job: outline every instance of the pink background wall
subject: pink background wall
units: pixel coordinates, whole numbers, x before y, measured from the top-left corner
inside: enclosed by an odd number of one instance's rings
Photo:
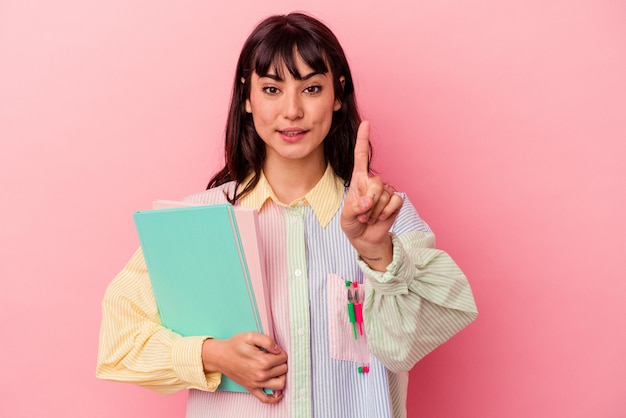
[[[185,394],[165,397],[131,385],[99,381],[94,376],[102,294],[138,244],[131,217],[133,211],[149,207],[153,198],[179,198],[203,188],[219,162],[222,134],[233,69],[241,44],[256,22],[270,13],[306,9],[328,23],[343,43],[354,70],[362,111],[373,123],[377,169],[399,189],[405,190],[438,235],[438,244],[452,254],[469,276],[481,312],[478,321],[417,365],[411,375],[409,417],[623,417],[626,413],[626,323],[624,261],[626,257],[626,165],[626,3],[616,0],[439,1],[292,1],[234,2],[134,0],[36,2],[2,0],[0,4],[0,176],[2,192],[1,216],[0,315],[2,319],[0,417],[183,417]]]

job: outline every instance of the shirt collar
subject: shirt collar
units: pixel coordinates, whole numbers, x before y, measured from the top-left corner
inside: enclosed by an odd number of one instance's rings
[[[317,184],[303,197],[295,200],[288,205],[281,203],[276,197],[263,172],[261,172],[259,182],[251,192],[240,199],[240,205],[244,207],[256,209],[261,212],[266,202],[270,199],[278,205],[294,207],[308,205],[311,207],[322,227],[325,228],[333,217],[341,205],[345,191],[344,181],[335,174],[330,165],[328,165],[324,174]],[[251,179],[247,179],[241,186],[243,188]]]

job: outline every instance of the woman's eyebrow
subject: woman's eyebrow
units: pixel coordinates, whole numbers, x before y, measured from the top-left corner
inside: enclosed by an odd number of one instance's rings
[[[295,79],[300,81],[307,80],[317,75],[321,75],[325,77],[326,73],[315,71],[314,71],[304,76],[296,77],[295,78]],[[273,74],[269,73],[259,77],[262,78],[267,78],[280,82],[284,81],[282,77],[281,77],[277,74]]]
[[[307,80],[317,75],[320,75],[325,76],[325,73],[320,72],[316,71],[314,71],[302,77],[300,77],[300,80]]]

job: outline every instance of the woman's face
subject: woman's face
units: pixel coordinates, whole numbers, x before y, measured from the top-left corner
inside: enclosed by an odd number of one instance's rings
[[[314,163],[322,165],[324,161],[323,142],[329,131],[332,123],[333,112],[340,109],[341,103],[335,99],[332,74],[323,74],[315,72],[297,55],[296,62],[301,79],[295,79],[284,65],[281,72],[283,79],[272,69],[266,76],[260,77],[256,72],[252,73],[250,95],[245,104],[246,111],[252,114],[255,129],[266,145],[266,164],[276,160],[287,160],[304,164]]]

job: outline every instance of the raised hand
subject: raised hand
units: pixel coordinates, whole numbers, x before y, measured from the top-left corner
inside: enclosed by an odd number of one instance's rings
[[[248,332],[235,335],[229,339],[222,340],[214,339],[209,339],[204,342],[202,349],[202,357],[205,372],[220,372],[244,387],[252,394],[262,402],[272,404],[280,402],[283,397],[282,391],[285,387],[287,368],[287,354],[281,349],[277,345],[271,337],[253,332]],[[264,392],[264,388],[273,390],[274,394],[268,394]]]
[[[341,226],[348,239],[368,265],[373,269],[383,271],[392,260],[392,245],[389,231],[403,203],[402,198],[396,194],[392,186],[384,183],[380,177],[369,175],[368,167],[370,126],[368,121],[363,121],[358,130],[354,152],[354,167],[349,190],[341,216]]]

